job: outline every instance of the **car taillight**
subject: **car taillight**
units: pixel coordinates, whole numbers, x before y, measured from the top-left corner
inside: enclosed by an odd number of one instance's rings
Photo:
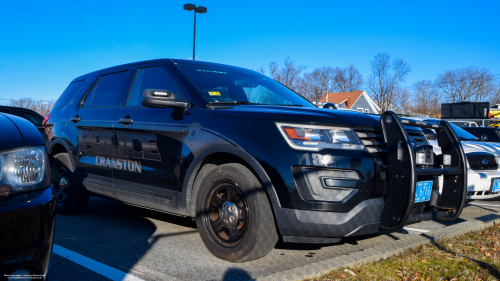
[[[49,115],[46,115],[44,119],[43,124],[44,130],[46,127],[46,125],[51,116],[51,114],[47,114]]]

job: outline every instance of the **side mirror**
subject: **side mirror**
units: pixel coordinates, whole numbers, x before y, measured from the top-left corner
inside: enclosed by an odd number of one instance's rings
[[[484,134],[481,134],[481,140],[487,142],[488,142],[488,136]]]
[[[188,101],[178,100],[176,96],[172,91],[161,89],[145,89],[142,95],[142,100],[141,104],[146,107],[161,108],[175,107],[180,108],[187,108],[189,105]]]
[[[336,105],[332,103],[325,103],[323,106],[323,108],[328,109],[337,109]]]

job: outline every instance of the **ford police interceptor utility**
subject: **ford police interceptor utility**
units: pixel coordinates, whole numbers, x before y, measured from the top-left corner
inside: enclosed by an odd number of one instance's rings
[[[286,87],[257,72],[231,66],[197,61],[161,59],[128,64],[97,71],[75,78],[63,93],[46,119],[46,131],[49,137],[48,151],[51,159],[53,182],[57,195],[57,211],[61,214],[75,214],[83,211],[90,196],[100,196],[143,207],[195,218],[202,240],[211,253],[222,259],[235,262],[249,261],[266,255],[281,237],[284,242],[317,243],[339,242],[340,238],[374,233],[379,230],[398,231],[406,224],[435,218],[451,221],[459,216],[465,203],[466,179],[464,155],[459,141],[447,121],[431,124],[422,121],[400,120],[393,112],[386,112],[380,116],[371,116],[354,112],[318,108]],[[444,157],[435,157],[422,132],[427,127],[437,131]],[[444,174],[443,192],[437,192],[437,178]]]

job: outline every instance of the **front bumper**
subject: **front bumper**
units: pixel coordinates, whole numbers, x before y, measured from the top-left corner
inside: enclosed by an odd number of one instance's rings
[[[275,208],[274,211],[280,232],[285,242],[316,242],[320,243],[331,242],[336,242],[341,239],[332,240],[318,239],[319,238],[336,238],[371,234],[378,231],[380,224],[380,220],[384,206],[384,200],[380,198],[366,200],[360,203],[350,211],[345,213],[337,212],[327,212],[304,210],[280,208]]]
[[[489,199],[500,198],[500,192],[495,193],[491,193],[493,179],[500,179],[500,170],[484,171],[479,171],[468,169],[467,194],[467,199],[475,200],[476,199]]]
[[[288,185],[289,194],[293,195],[292,191],[297,190],[297,197],[292,207],[282,205],[281,208],[273,208],[279,230],[285,242],[329,243],[336,242],[341,238],[375,233],[380,230],[399,231],[407,224],[432,219],[454,220],[460,215],[465,203],[467,177],[465,155],[458,138],[448,123],[433,124],[422,122],[401,122],[398,116],[390,111],[382,115],[382,130],[368,128],[357,134],[377,139],[364,142],[368,144],[378,143],[378,149],[367,150],[377,157],[353,154],[337,156],[338,152],[334,152],[330,155],[312,155],[314,159],[322,159],[323,170],[310,173],[320,180],[308,179],[303,166],[292,166],[295,182],[294,186]],[[431,127],[439,131],[443,152],[451,156],[452,162],[445,167],[441,158],[433,165],[417,165],[413,148],[402,123],[419,127]],[[416,201],[417,182],[435,181],[428,199],[422,202]],[[332,180],[329,172],[335,169],[355,170],[360,175],[359,179],[341,180]],[[338,199],[343,189],[355,191],[342,200],[327,200],[327,196],[333,199]],[[443,182],[438,193],[438,179],[441,175]],[[334,164],[325,166],[325,159]],[[318,205],[316,209],[310,208],[313,203]],[[308,162],[305,169],[311,169]],[[339,167],[340,162],[347,164]],[[423,192],[421,185],[418,192]],[[306,159],[309,154],[303,154]],[[303,173],[298,173],[301,168]]]
[[[31,275],[42,276],[43,280],[48,269],[52,251],[55,216],[55,197],[53,196],[52,187],[41,190],[0,199],[0,206],[0,247],[1,251],[0,260],[0,276],[4,277],[20,269],[28,270]]]

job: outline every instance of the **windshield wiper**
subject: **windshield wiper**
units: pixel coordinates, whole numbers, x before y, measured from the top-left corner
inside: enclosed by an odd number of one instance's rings
[[[247,101],[224,101],[222,102],[209,102],[209,105],[232,105],[249,104],[253,104]]]

